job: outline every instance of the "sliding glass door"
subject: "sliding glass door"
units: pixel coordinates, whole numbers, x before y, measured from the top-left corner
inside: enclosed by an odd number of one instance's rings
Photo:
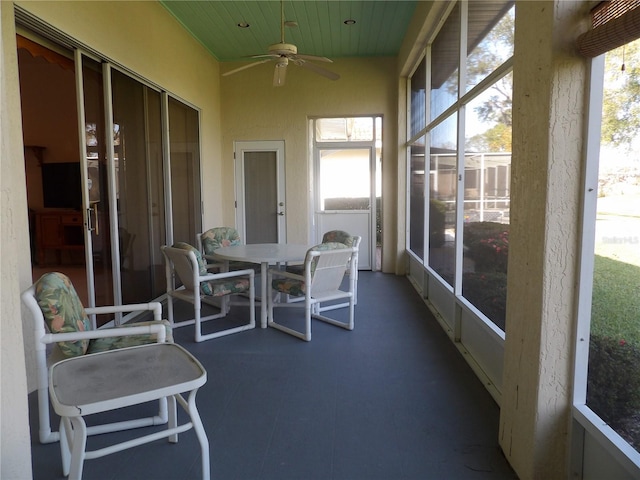
[[[114,201],[112,205],[116,218],[110,224],[117,242],[113,245],[118,247],[118,258],[123,303],[143,302],[160,295],[164,290],[164,278],[159,248],[164,242],[166,230],[165,224],[162,150],[161,93],[114,69],[109,69],[111,82],[113,146],[112,170],[114,181]]]
[[[29,39],[19,36],[18,46],[25,145],[25,164],[31,223],[33,270],[34,280],[47,271],[58,271],[69,275],[85,306],[149,302],[165,293],[164,266],[159,246],[179,240],[195,243],[195,234],[201,230],[200,143],[198,110],[172,97],[167,93],[81,49],[67,50],[28,31]],[[99,326],[106,319],[96,318]]]

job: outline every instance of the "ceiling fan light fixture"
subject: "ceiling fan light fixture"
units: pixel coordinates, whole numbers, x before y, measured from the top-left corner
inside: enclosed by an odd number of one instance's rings
[[[250,58],[259,60],[223,73],[222,76],[227,76],[270,61],[275,62],[273,82],[273,86],[283,86],[285,82],[287,67],[290,62],[295,65],[332,80],[338,80],[341,76],[316,64],[312,61],[332,63],[331,59],[322,56],[303,54],[298,54],[297,45],[285,42],[285,26],[295,26],[298,24],[293,21],[285,21],[284,12],[284,1],[280,0],[280,31],[281,33],[280,42],[269,45],[266,54],[251,55]],[[238,28],[242,24],[246,24],[246,29],[249,25],[245,22],[240,22]]]
[[[276,55],[297,55],[297,48],[295,45],[286,43],[276,43],[278,44],[273,44],[268,47],[269,54]]]
[[[240,28],[245,29],[250,27],[250,24],[246,22],[242,21],[236,24]]]

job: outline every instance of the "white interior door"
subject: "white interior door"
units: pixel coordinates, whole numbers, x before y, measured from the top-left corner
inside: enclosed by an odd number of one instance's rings
[[[284,161],[284,141],[260,141],[258,142],[235,142],[234,149],[236,177],[236,227],[244,243],[250,244],[265,243],[286,243],[286,215]]]

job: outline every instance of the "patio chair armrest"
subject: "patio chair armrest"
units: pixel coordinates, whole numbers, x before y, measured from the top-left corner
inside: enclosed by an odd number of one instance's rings
[[[152,324],[150,325],[113,328],[67,333],[47,333],[40,338],[41,342],[47,344],[51,343],[66,342],[80,340],[88,340],[100,338],[129,336],[136,335],[157,335],[157,343],[164,343],[166,340],[166,327],[162,324]]]
[[[124,313],[128,313],[138,311],[153,311],[154,320],[161,320],[162,314],[162,304],[158,302],[148,302],[150,303],[130,304],[126,305],[110,306],[88,307],[84,309],[88,315],[97,314]]]
[[[304,281],[305,280],[305,276],[282,270],[276,268],[272,268],[267,272],[274,277],[278,276],[279,277],[283,277],[298,280]]]
[[[215,262],[211,263],[206,263],[206,266],[207,270],[214,269],[218,269],[222,271],[224,271],[225,267],[225,264],[223,263],[218,262]]]
[[[228,261],[221,260],[213,255],[209,254],[203,254],[202,257],[207,261],[206,265],[207,269],[212,268],[218,268],[222,269],[226,266],[228,266]]]
[[[255,270],[247,269],[245,270],[240,270],[228,272],[224,272],[212,274],[202,275],[199,276],[199,280],[202,281],[215,280],[229,278],[244,276],[249,276],[252,282],[253,282],[255,275]]]

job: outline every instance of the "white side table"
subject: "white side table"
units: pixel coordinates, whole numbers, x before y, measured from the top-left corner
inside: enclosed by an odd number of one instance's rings
[[[61,449],[63,472],[72,480],[81,479],[84,460],[97,458],[166,437],[173,443],[177,442],[178,434],[193,428],[201,446],[203,479],[208,480],[210,476],[209,455],[209,444],[195,402],[196,391],[206,382],[207,374],[201,363],[182,347],[173,343],[155,343],[66,359],[55,364],[50,368],[49,381],[51,402],[56,413],[61,416]],[[83,416],[164,398],[168,398],[169,416],[167,429],[93,451],[85,451],[87,438],[86,426]],[[191,421],[177,426],[176,399],[189,415]],[[188,401],[182,396],[182,392],[189,392]]]

